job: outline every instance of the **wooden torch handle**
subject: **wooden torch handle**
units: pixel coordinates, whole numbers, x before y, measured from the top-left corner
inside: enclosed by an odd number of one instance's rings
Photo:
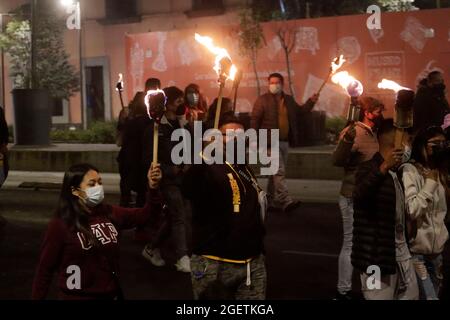
[[[158,152],[159,134],[159,123],[155,121],[154,123],[153,138],[153,164],[157,164],[158,162]]]

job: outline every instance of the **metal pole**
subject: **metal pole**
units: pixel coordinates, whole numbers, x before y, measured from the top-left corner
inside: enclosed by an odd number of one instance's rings
[[[31,57],[31,89],[34,89],[36,86],[36,34],[36,30],[37,0],[32,0],[31,3]]]
[[[81,9],[81,1],[77,1],[77,11],[78,11],[80,27],[79,32],[79,57],[80,79],[80,99],[81,117],[82,125],[84,130],[88,129],[87,128],[87,118],[85,113],[84,94],[84,81],[83,58],[82,51],[83,47],[82,40],[82,30]]]

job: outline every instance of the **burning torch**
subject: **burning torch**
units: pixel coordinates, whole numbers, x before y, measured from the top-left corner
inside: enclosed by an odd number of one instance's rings
[[[332,82],[341,86],[347,93],[351,98],[351,102],[348,110],[347,119],[350,123],[354,123],[359,121],[361,109],[358,99],[362,94],[364,89],[362,83],[349,74],[346,70],[341,72],[337,73],[332,76]]]
[[[124,86],[123,77],[122,73],[119,73],[119,77],[118,81],[116,85],[116,91],[118,91],[120,99],[122,109],[124,109],[124,104],[123,100],[122,93],[124,89]]]
[[[319,95],[326,84],[332,75],[334,75],[337,71],[337,70],[341,68],[346,61],[343,56],[344,55],[340,55],[340,56],[335,58],[332,62],[330,66],[330,68],[328,74],[326,78],[323,82],[317,93]]]
[[[206,47],[216,56],[214,69],[218,75],[219,88],[219,92],[216,112],[214,126],[215,129],[218,129],[219,122],[221,111],[222,100],[223,96],[223,92],[225,85],[227,79],[234,79],[236,75],[237,71],[236,66],[232,64],[232,61],[230,56],[226,49],[217,47],[213,43],[212,38],[200,35],[196,33],[195,36],[195,40]]]
[[[378,84],[378,88],[382,89],[386,89],[394,91],[397,95],[394,111],[394,126],[396,127],[395,144],[395,149],[402,149],[402,142],[405,129],[413,127],[413,104],[415,96],[414,91],[408,88],[402,86],[391,80],[384,79]]]
[[[154,120],[153,141],[153,164],[156,164],[158,161],[158,154],[159,132],[159,126],[161,119],[164,114],[165,110],[166,110],[167,98],[163,90],[158,89],[156,90],[149,90],[145,97],[145,103],[147,107],[147,112],[150,118]]]
[[[234,98],[233,103],[233,112],[236,112],[236,106],[237,102],[238,90],[240,83],[243,77],[243,73],[241,69],[239,69],[236,73],[233,83]]]

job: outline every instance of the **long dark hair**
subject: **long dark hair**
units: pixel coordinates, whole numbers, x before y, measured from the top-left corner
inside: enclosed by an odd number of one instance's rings
[[[447,185],[446,181],[448,173],[448,163],[442,160],[442,163],[436,164],[431,163],[431,159],[427,156],[426,151],[427,144],[430,139],[439,135],[445,136],[445,132],[441,127],[437,126],[430,126],[432,127],[425,128],[419,131],[415,137],[413,142],[412,147],[411,159],[415,162],[423,166],[429,167],[432,165],[439,170],[441,181],[445,188]]]
[[[78,189],[83,180],[85,175],[91,170],[99,172],[98,168],[86,163],[78,164],[71,166],[64,176],[63,183],[56,212],[56,216],[60,218],[73,230],[81,233],[88,244],[96,245],[96,240],[90,228],[88,221],[88,216],[85,210],[81,207],[78,197],[72,194],[73,189]]]

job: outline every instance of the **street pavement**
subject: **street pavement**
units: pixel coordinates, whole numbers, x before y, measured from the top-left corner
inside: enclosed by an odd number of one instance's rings
[[[294,195],[309,200],[290,216],[277,212],[270,212],[267,221],[266,251],[268,275],[267,298],[278,300],[296,300],[311,299],[328,300],[334,298],[337,279],[337,263],[342,237],[341,233],[342,227],[338,206],[332,198],[337,191],[332,187],[332,183],[299,181],[288,181]],[[49,220],[53,215],[58,197],[58,190],[41,190],[18,188],[21,182],[20,175],[13,173],[6,188],[0,190],[0,215],[8,222],[0,233],[0,300],[8,299],[26,299],[30,297],[32,281],[39,254],[42,238]],[[175,262],[170,242],[163,247],[163,256],[167,262],[167,267],[155,268],[140,255],[144,244],[135,241],[135,231],[127,231],[121,235],[121,258],[122,284],[127,299],[154,300],[192,299],[190,280],[189,275],[177,272],[173,266]],[[107,191],[105,202],[116,205],[119,200],[119,193]],[[115,175],[103,175],[107,188],[113,187]],[[61,182],[62,174],[46,175],[45,183],[54,179],[55,183]],[[53,284],[48,298],[56,299],[56,291]],[[359,292],[358,276],[354,274],[355,292]],[[445,256],[447,267],[450,261],[447,249]],[[34,176],[25,175],[38,181],[38,174]]]
[[[287,185],[293,197],[302,201],[314,203],[335,203],[338,198],[339,190],[341,182],[334,180],[311,180],[287,179]],[[4,190],[19,190],[24,188],[20,187],[26,184],[30,189],[34,185],[38,189],[44,189],[49,187],[44,184],[54,184],[53,188],[58,188],[62,183],[64,172],[41,172],[19,171],[10,171],[8,178],[2,188]],[[107,173],[101,173],[102,180],[104,185],[105,192],[113,194],[120,194],[119,186],[120,178],[119,174]],[[267,184],[267,179],[261,178],[258,182],[265,188]]]
[[[330,204],[307,203],[290,217],[275,211],[269,215],[267,223],[266,249],[268,273],[268,299],[329,299],[333,297],[336,280],[337,257],[341,238],[339,232],[341,227],[337,204]],[[0,299],[29,299],[33,276],[39,253],[41,241],[47,224],[53,213],[58,197],[58,191],[11,189],[1,189],[0,194],[0,213],[8,220],[0,245]],[[128,231],[121,236],[121,257],[122,283],[128,299],[191,299],[192,295],[189,275],[177,272],[173,266],[174,261],[170,243],[165,246],[162,254],[168,262],[168,267],[158,268],[148,263],[141,255],[143,245],[134,241],[134,231]],[[114,205],[119,199],[117,194],[107,193],[105,201]],[[54,286],[48,297],[56,298]]]

